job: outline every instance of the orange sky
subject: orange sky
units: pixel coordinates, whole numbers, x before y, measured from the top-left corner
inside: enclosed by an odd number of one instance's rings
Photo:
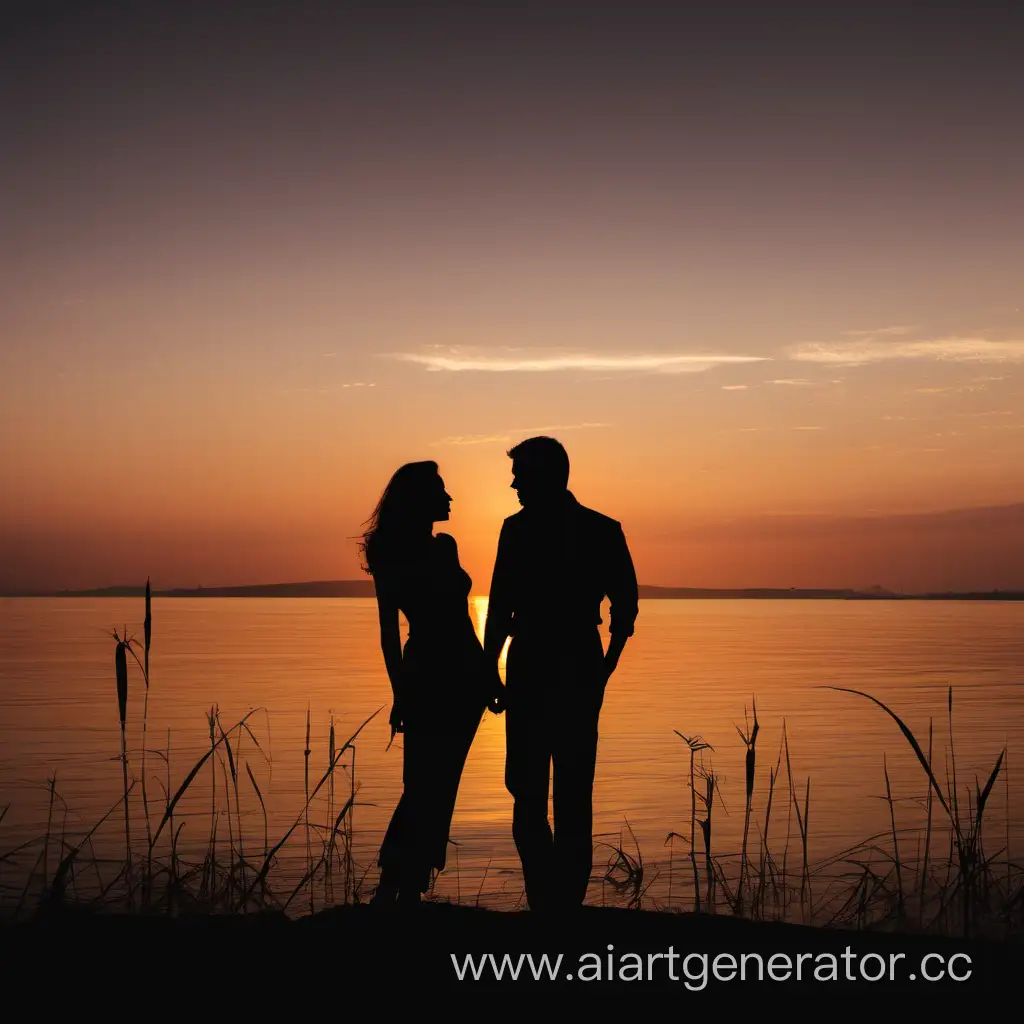
[[[1023,137],[1014,128],[1024,93],[1020,67],[995,55],[971,64],[897,57],[677,62],[637,44],[617,62],[539,53],[489,58],[472,49],[364,47],[338,59],[339,26],[313,26],[292,40],[253,19],[244,33],[217,23],[203,37],[172,27],[27,24],[3,62],[2,114],[13,138],[0,169],[6,242],[0,254],[0,465],[0,589],[83,587],[152,579],[160,587],[356,577],[355,536],[391,472],[403,461],[436,458],[455,501],[450,526],[479,592],[486,588],[500,519],[516,509],[505,450],[530,433],[553,433],[568,446],[577,497],[624,522],[642,583],[699,586],[889,586],[898,589],[1024,587],[1024,511],[990,511],[1024,501]]]

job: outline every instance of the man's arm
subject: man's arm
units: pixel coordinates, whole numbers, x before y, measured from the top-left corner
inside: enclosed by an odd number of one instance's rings
[[[484,651],[489,663],[497,664],[506,641],[511,631],[513,612],[511,569],[513,564],[513,555],[510,537],[511,532],[506,521],[500,532],[489,594],[488,607],[484,635]]]
[[[611,540],[608,556],[606,592],[610,600],[609,619],[610,642],[605,657],[605,664],[608,676],[614,672],[628,638],[633,635],[635,622],[638,612],[638,585],[634,566],[622,528],[616,524]]]

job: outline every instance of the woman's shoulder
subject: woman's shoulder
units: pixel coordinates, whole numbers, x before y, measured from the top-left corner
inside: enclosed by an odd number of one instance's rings
[[[457,554],[458,550],[456,540],[451,534],[440,532],[435,535],[435,542],[439,550],[446,552],[451,552]]]

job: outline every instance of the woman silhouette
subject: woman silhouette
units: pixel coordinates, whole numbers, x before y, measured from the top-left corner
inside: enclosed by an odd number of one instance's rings
[[[381,647],[394,698],[390,718],[392,733],[403,732],[403,792],[392,817],[379,854],[381,875],[373,903],[417,903],[430,884],[431,871],[444,869],[450,826],[460,780],[468,752],[485,708],[501,713],[504,688],[494,665],[488,668],[467,607],[472,578],[461,568],[455,539],[444,533],[433,534],[433,523],[449,519],[451,501],[434,461],[406,463],[394,473],[367,525],[362,544],[366,570],[374,579],[379,617]],[[404,614],[410,629],[403,652],[400,637],[398,611]]]

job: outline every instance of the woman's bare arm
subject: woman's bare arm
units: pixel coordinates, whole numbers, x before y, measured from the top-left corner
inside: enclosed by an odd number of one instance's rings
[[[399,622],[399,611],[397,605],[386,594],[377,593],[377,599],[381,649],[383,654],[386,668],[393,692],[397,696],[401,675],[402,655]]]
[[[386,669],[393,693],[393,703],[390,721],[393,731],[403,731],[402,693],[402,668],[403,658],[399,625],[399,607],[384,587],[380,587],[378,582],[377,589],[378,616],[380,631],[380,643]]]

